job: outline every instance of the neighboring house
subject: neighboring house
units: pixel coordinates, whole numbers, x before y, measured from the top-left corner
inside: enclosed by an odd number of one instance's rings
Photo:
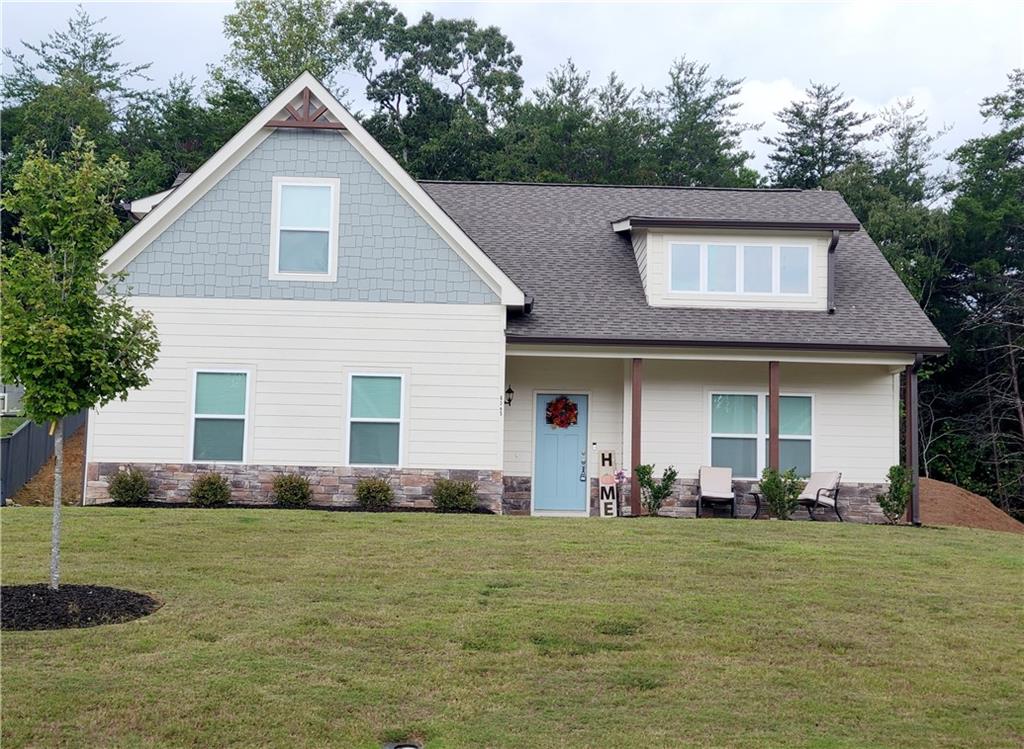
[[[21,406],[21,401],[24,391],[22,387],[16,385],[0,384],[0,415],[19,414]]]
[[[310,477],[317,503],[350,504],[358,477],[383,473],[392,478],[400,503],[424,505],[437,475],[472,479],[484,504],[495,512],[593,514],[599,474],[641,462],[676,466],[681,478],[667,512],[691,516],[698,469],[703,464],[731,466],[740,492],[769,464],[843,472],[842,505],[855,520],[879,518],[874,499],[890,466],[900,461],[901,379],[915,387],[914,363],[947,347],[838,194],[816,191],[434,182],[416,183],[313,77],[305,73],[188,179],[161,197],[132,205],[144,218],[105,255],[111,271],[124,271],[138,306],[153,312],[163,346],[149,387],[96,412],[88,437],[87,497],[104,501],[108,479],[128,463],[149,473],[158,500],[185,501],[194,472],[215,468],[231,478],[236,501],[267,502],[273,476],[290,470]],[[638,491],[626,485],[624,510],[636,512]]]

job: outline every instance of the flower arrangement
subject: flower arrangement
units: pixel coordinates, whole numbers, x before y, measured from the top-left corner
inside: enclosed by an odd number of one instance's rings
[[[557,428],[567,428],[576,424],[578,419],[578,407],[576,403],[571,400],[566,396],[562,395],[549,402],[546,408],[546,423]]]

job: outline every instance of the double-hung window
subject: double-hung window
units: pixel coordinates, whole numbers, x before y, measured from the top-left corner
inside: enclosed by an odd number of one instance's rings
[[[668,255],[669,269],[669,292],[677,293],[788,295],[809,295],[811,278],[811,254],[809,246],[794,246],[763,244],[692,243],[670,242]]]
[[[767,462],[768,440],[768,398],[766,394],[712,393],[711,400],[710,456],[712,466],[732,468],[734,477],[740,479],[754,479],[759,477]],[[782,395],[780,399],[780,467],[784,470],[794,467],[799,476],[806,477],[812,472],[813,402],[812,396],[796,395]]]
[[[338,227],[340,180],[336,178],[273,177],[271,258],[270,279],[278,280],[334,281],[337,277]]]
[[[248,373],[243,371],[206,371],[200,370],[195,372],[192,419],[192,460],[199,462],[245,462],[245,451],[248,404]]]
[[[401,434],[403,406],[403,377],[399,375],[367,374],[354,374],[350,376],[349,419],[349,465],[374,465],[397,466],[401,465]]]

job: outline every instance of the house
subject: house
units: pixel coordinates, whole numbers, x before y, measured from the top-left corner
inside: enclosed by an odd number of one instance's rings
[[[137,305],[153,312],[163,346],[149,386],[93,413],[87,448],[87,500],[104,502],[110,475],[129,464],[148,472],[157,500],[185,501],[194,473],[214,469],[230,476],[236,501],[267,502],[271,480],[282,471],[308,475],[318,503],[350,505],[359,476],[389,476],[401,503],[423,506],[436,476],[474,480],[483,505],[497,513],[594,514],[600,476],[612,467],[676,465],[681,478],[666,513],[692,517],[698,468],[705,463],[732,467],[738,493],[747,490],[765,465],[843,471],[843,514],[862,521],[880,517],[874,499],[890,466],[901,461],[901,392],[916,404],[916,364],[947,347],[839,195],[828,191],[720,189],[414,181],[312,75],[303,74],[209,160],[174,189],[131,206],[143,218],[105,256],[110,272],[124,272]],[[637,487],[625,486],[623,512],[639,512]]]

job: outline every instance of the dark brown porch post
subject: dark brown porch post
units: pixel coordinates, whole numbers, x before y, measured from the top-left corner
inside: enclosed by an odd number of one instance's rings
[[[632,358],[631,398],[631,455],[632,469],[630,473],[630,505],[631,515],[635,517],[639,516],[641,511],[640,490],[636,467],[641,464],[641,413],[643,360],[639,358]]]
[[[768,454],[767,459],[768,467],[778,470],[780,465],[779,417],[780,405],[779,395],[780,389],[780,370],[778,361],[770,361],[769,366],[768,422],[769,437],[768,442]]]
[[[912,482],[912,489],[910,503],[908,510],[908,519],[914,526],[920,526],[919,467],[918,423],[919,416],[917,364],[906,366],[905,376],[905,464]]]

